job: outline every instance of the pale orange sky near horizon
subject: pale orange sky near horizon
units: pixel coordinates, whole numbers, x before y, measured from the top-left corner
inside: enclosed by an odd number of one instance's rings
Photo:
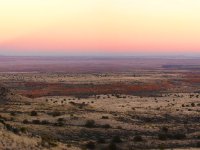
[[[153,53],[200,53],[200,0],[0,0],[0,53],[19,53],[24,54],[39,53],[67,53]]]

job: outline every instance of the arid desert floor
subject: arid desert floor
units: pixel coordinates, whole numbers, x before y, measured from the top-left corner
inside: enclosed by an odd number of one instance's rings
[[[99,71],[69,72],[65,70],[61,72],[53,70],[29,70],[17,71],[3,70],[0,74],[0,149],[5,150],[41,150],[45,149],[60,150],[74,150],[85,149],[108,150],[165,149],[175,149],[179,150],[186,149],[200,149],[200,71],[197,64],[193,60],[189,66],[182,65],[167,65],[167,61],[160,63],[157,62],[149,67],[138,67],[114,71],[103,70]]]

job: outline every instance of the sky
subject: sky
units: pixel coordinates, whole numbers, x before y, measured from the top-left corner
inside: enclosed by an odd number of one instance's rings
[[[195,54],[200,54],[200,0],[0,0],[0,55],[72,55],[76,54],[80,55],[103,54],[134,54]]]

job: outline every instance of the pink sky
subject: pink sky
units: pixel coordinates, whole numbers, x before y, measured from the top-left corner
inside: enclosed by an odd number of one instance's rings
[[[186,53],[195,54],[200,53],[200,5],[200,1],[194,0],[187,1],[177,0],[139,0],[84,0],[86,1],[78,0],[69,1],[63,0],[42,0],[6,0],[0,4],[0,17],[1,21],[0,30],[0,54],[34,54],[59,54],[108,53],[139,53],[144,54],[157,53],[161,54],[170,53],[178,53],[182,54]]]

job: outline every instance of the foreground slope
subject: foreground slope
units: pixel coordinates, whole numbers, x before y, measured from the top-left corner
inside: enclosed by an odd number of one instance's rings
[[[2,150],[6,150],[10,149],[15,150],[27,150],[31,149],[33,150],[50,149],[54,150],[61,149],[78,150],[78,148],[72,147],[66,148],[67,146],[61,143],[50,140],[48,137],[42,137],[33,133],[29,132],[28,131],[25,127],[21,126],[16,126],[17,120],[15,120],[15,116],[20,112],[23,112],[24,105],[28,105],[31,106],[32,100],[14,93],[13,91],[8,89],[1,85],[0,86],[0,149]],[[9,113],[12,117],[7,117]]]
[[[0,132],[1,144],[0,148],[4,149],[8,148],[15,149],[37,149],[87,149],[118,149],[122,150],[139,149],[181,148],[195,148],[199,147],[200,141],[200,136],[199,111],[200,105],[198,93],[185,93],[163,94],[158,97],[146,97],[127,95],[113,94],[92,96],[85,98],[78,98],[71,96],[56,96],[42,97],[34,99],[29,99],[18,95],[5,88],[1,88],[1,94],[2,102],[0,106],[0,112],[1,124]]]

